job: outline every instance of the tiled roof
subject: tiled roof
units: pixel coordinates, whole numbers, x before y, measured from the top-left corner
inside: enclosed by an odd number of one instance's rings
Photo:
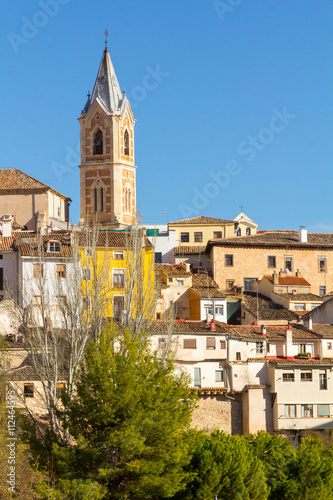
[[[172,326],[172,332],[175,334],[179,333],[184,334],[206,333],[212,335],[215,333],[225,333],[225,328],[226,324],[218,322],[215,322],[216,327],[216,331],[211,331],[211,327],[210,324],[204,321],[176,320]],[[170,328],[170,323],[165,322],[162,320],[157,320],[152,323],[153,328],[152,329],[155,334],[163,334],[168,332]]]
[[[176,276],[180,275],[185,276],[192,276],[192,273],[183,268],[183,266],[179,264],[155,264],[155,268],[156,274],[159,273],[164,273],[171,276]]]
[[[289,275],[285,276],[278,276],[278,283],[276,284],[283,286],[306,286],[310,287],[311,285],[309,282],[302,277],[301,277]],[[273,282],[273,276],[271,275],[265,275],[264,277],[268,279],[272,284]]]
[[[4,237],[0,236],[0,251],[13,251],[14,249],[14,239],[12,236]]]
[[[172,225],[185,225],[212,224],[234,224],[235,222],[236,221],[210,217],[200,216],[196,217],[177,221],[170,222],[169,224]]]
[[[8,374],[11,380],[27,380],[25,381],[34,380],[39,380],[39,378],[36,372],[32,366],[28,365],[26,365],[16,368],[13,369],[8,372]]]
[[[212,246],[220,246],[263,247],[267,247],[274,248],[278,247],[287,248],[329,248],[333,249],[333,233],[308,233],[308,241],[304,243],[298,241],[298,233],[295,231],[261,231],[256,234],[251,236],[235,237],[224,239],[218,239],[210,240],[207,245],[207,249],[209,252]]]
[[[55,190],[49,186],[39,181],[27,174],[17,169],[0,169],[0,191],[19,190],[50,190],[55,193],[61,197],[69,200],[69,198],[63,195]]]
[[[192,287],[191,290],[197,294],[202,298],[224,298],[228,295],[222,291],[217,288],[201,287]]]
[[[239,326],[235,325],[225,325],[224,329],[228,334],[230,332],[231,338],[240,339],[261,340],[265,338],[261,332],[261,327],[250,325]],[[319,340],[319,337],[315,334],[299,325],[294,325],[294,323],[291,327],[292,332],[292,336],[294,340],[301,340],[305,339],[314,340]],[[277,339],[284,340],[286,334],[287,326],[266,326],[266,335],[268,339]]]
[[[282,359],[276,358],[278,359],[269,359],[269,362],[274,364],[275,365],[307,365],[333,365],[333,359],[326,358],[320,359],[296,359],[298,358],[292,359]]]
[[[84,247],[88,246],[109,247],[129,248],[131,245],[131,233],[127,231],[101,231],[97,233],[89,231],[84,232],[80,232],[75,235],[78,239],[79,245]],[[145,248],[152,248],[153,246],[148,238],[143,234]]]
[[[218,284],[209,276],[206,274],[193,274],[192,283],[193,283],[193,287],[204,287],[215,288],[219,288]]]
[[[318,335],[323,338],[333,338],[333,325],[329,324],[319,324],[313,323],[312,326],[311,331],[315,332]]]
[[[71,257],[72,254],[71,247],[70,233],[52,233],[45,235],[36,235],[35,233],[27,232],[21,232],[19,233],[15,233],[15,241],[17,246],[21,251],[22,256],[30,256],[51,257],[55,258],[60,257]],[[48,252],[48,241],[59,241],[61,245],[61,252]]]
[[[276,293],[274,294],[293,301],[314,302],[321,302],[323,301],[322,297],[311,293],[295,293],[297,294],[289,293]]]
[[[259,315],[259,319],[264,320],[281,320],[294,321],[298,319],[297,315],[294,312],[287,309],[280,305],[275,303],[271,300],[263,295],[258,296]],[[252,295],[244,294],[244,299],[242,303],[242,308],[246,309],[249,312],[256,318],[257,312],[257,297]]]
[[[174,248],[174,255],[178,255],[201,254],[206,253],[206,247],[204,246],[187,246],[183,245],[185,246],[179,246]]]

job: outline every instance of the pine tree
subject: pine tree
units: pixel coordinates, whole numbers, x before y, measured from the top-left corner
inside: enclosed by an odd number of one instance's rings
[[[149,342],[145,336],[116,331],[110,328],[88,346],[86,358],[80,373],[74,398],[69,404],[69,429],[77,444],[69,448],[58,448],[56,455],[56,465],[59,473],[69,477],[97,480],[108,488],[108,498],[117,499],[130,499],[171,498],[185,486],[188,476],[184,469],[190,459],[190,434],[186,432],[189,427],[194,399],[188,388],[188,379],[182,374],[175,375],[173,362],[170,358],[160,361],[156,353],[152,353]]]

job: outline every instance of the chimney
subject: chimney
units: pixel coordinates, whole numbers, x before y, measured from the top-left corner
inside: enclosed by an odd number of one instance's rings
[[[12,235],[12,223],[10,218],[4,218],[6,217],[5,215],[2,221],[2,236],[4,237],[8,237]]]
[[[259,330],[261,330],[261,334],[265,337],[267,337],[267,333],[265,325],[261,325],[261,329]]]
[[[286,358],[289,359],[293,359],[294,357],[292,354],[293,347],[292,342],[292,330],[290,324],[288,324],[288,327],[286,331],[285,344],[286,349],[285,350]]]
[[[298,241],[302,243],[307,243],[307,229],[306,231],[305,226],[300,226],[300,228],[298,232]]]
[[[273,284],[278,284],[279,282],[279,275],[277,271],[274,271],[273,276]]]
[[[300,277],[298,278],[302,277],[302,273],[301,273],[300,269],[297,269],[296,273],[296,277]]]
[[[212,319],[212,315],[209,313],[207,313],[206,317],[206,321],[207,323],[211,323]]]
[[[307,317],[304,321],[304,327],[310,330],[312,330],[312,317],[311,316]]]
[[[212,331],[216,331],[216,325],[213,319],[210,324],[210,330]]]

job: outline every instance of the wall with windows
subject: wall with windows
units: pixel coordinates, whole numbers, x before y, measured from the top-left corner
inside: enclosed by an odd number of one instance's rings
[[[227,246],[213,246],[211,252],[210,256],[213,268],[213,277],[221,289],[226,289],[227,281],[234,280],[236,286],[240,286],[244,287],[244,280],[255,279],[261,280],[265,274],[273,274],[274,270],[278,271],[285,268],[285,261],[286,257],[292,258],[292,271],[300,270],[303,276],[311,285],[311,293],[318,295],[330,292],[333,286],[333,249],[326,249],[323,253],[321,249],[311,248],[296,248],[292,249],[255,247],[238,247],[229,245]],[[269,261],[268,256],[275,256],[275,268],[268,267]],[[323,271],[320,264],[323,254],[325,254],[326,264],[325,271]]]

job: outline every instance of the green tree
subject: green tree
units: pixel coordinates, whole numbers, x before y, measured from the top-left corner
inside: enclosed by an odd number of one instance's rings
[[[192,499],[199,500],[213,499],[215,494],[222,500],[264,500],[268,498],[268,490],[262,464],[253,454],[245,437],[241,436],[229,436],[220,431],[216,431],[210,435],[202,435],[195,448],[189,469],[194,477],[188,484],[186,496],[180,494],[179,498],[188,500]]]
[[[190,392],[187,378],[181,373],[175,374],[173,361],[169,358],[162,361],[158,359],[157,353],[152,353],[149,342],[144,335],[117,331],[110,328],[88,346],[86,358],[79,375],[76,394],[69,404],[69,429],[77,444],[71,447],[54,447],[55,465],[60,475],[71,479],[78,478],[96,480],[108,488],[107,498],[118,499],[146,499],[171,498],[186,485],[189,473],[183,470],[190,460],[191,432],[188,431],[195,399]]]

